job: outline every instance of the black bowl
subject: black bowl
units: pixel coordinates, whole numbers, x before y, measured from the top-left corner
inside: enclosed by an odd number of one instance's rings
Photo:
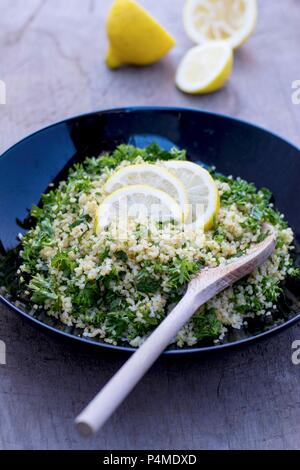
[[[299,193],[300,151],[295,147],[276,135],[252,125],[224,116],[188,109],[150,107],[107,110],[76,117],[48,127],[26,138],[6,152],[0,159],[0,250],[7,251],[17,246],[17,234],[24,231],[21,223],[28,215],[28,211],[32,205],[39,202],[41,194],[46,191],[49,183],[64,178],[69,167],[75,162],[83,160],[87,156],[98,155],[104,151],[110,151],[122,143],[129,143],[139,147],[144,147],[154,141],[164,148],[176,147],[186,149],[190,160],[211,166],[216,166],[218,171],[226,175],[240,176],[245,179],[253,182],[259,187],[266,186],[273,192],[276,206],[283,213],[295,232],[296,240],[300,238],[300,197]],[[224,343],[216,345],[200,345],[196,347],[183,349],[170,348],[165,352],[172,353],[200,352],[221,349],[242,344],[271,334],[291,325],[300,319],[299,300],[300,296],[299,281],[290,281],[284,288],[280,309],[270,323],[257,319],[245,330],[229,333]],[[36,319],[16,306],[14,300],[0,296],[0,300],[10,308],[35,324],[64,336],[89,344],[117,350],[131,351],[135,349],[125,346],[112,346],[97,340],[89,340],[81,337],[79,333],[41,314]]]

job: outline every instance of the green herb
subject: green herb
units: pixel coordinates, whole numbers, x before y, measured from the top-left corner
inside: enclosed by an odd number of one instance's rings
[[[77,220],[72,224],[70,225],[70,229],[72,229],[80,225],[81,224],[89,224],[91,222],[92,218],[87,214],[82,214],[84,215],[79,216]]]
[[[85,167],[90,174],[99,174],[105,168],[114,168],[124,160],[132,162],[138,157],[142,157],[144,161],[150,162],[154,162],[158,160],[182,160],[186,159],[186,152],[174,148],[169,151],[160,148],[156,143],[152,143],[147,147],[143,149],[128,145],[119,145],[113,153],[101,155],[100,159],[93,158],[89,158],[86,160]]]
[[[57,268],[58,270],[63,272],[67,277],[71,275],[71,274],[74,270],[76,266],[76,264],[71,258],[70,260],[69,253],[67,252],[58,252],[52,259],[51,263],[52,267]]]
[[[57,300],[58,296],[56,292],[51,278],[45,279],[41,274],[37,274],[32,277],[29,284],[29,288],[32,292],[31,299],[33,303],[39,304],[43,304],[47,300]]]
[[[271,302],[275,302],[278,298],[281,292],[282,292],[282,288],[278,285],[278,281],[269,276],[264,276],[261,282],[263,294],[265,295],[267,301]]]
[[[123,310],[127,308],[127,303],[125,298],[117,293],[110,289],[109,288],[104,296],[104,303],[106,310],[111,311]]]
[[[75,308],[79,312],[84,312],[89,309],[96,306],[100,296],[100,292],[99,287],[96,282],[92,281],[88,281],[83,289],[79,289],[74,286],[71,291],[72,302]]]
[[[230,205],[234,203],[238,205],[244,205],[252,200],[253,196],[255,196],[257,192],[255,185],[240,179],[233,180],[229,179],[226,179],[226,182],[230,185],[230,189],[226,191],[222,194],[221,201],[224,205]]]
[[[86,315],[83,317],[83,321],[87,324],[97,328],[102,326],[104,321],[105,321],[106,313],[102,311],[100,311],[95,314],[91,315]]]
[[[254,296],[246,296],[247,300],[247,304],[237,305],[235,308],[236,311],[242,315],[247,316],[247,315],[256,313],[262,310],[263,306],[261,302]]]
[[[43,208],[41,208],[35,205],[33,205],[31,209],[30,214],[31,216],[37,219],[41,218],[43,216],[44,212]]]
[[[110,251],[107,249],[105,249],[99,256],[99,260],[101,263],[110,256]]]
[[[33,275],[37,270],[37,262],[39,258],[42,247],[49,245],[52,239],[53,233],[52,222],[47,218],[40,221],[40,225],[32,232],[28,232],[28,234],[23,238],[22,245],[22,254],[21,256],[27,267]]]
[[[299,268],[291,267],[288,272],[289,276],[293,278],[297,278],[300,277],[300,270]]]
[[[117,311],[115,312],[109,312],[106,316],[105,326],[106,330],[112,338],[116,339],[120,339],[124,336],[126,331],[134,318],[134,314],[129,311]]]
[[[201,264],[194,262],[192,262],[185,258],[179,259],[180,258],[175,258],[172,263],[168,271],[170,276],[169,286],[173,288],[177,288],[188,283],[190,280],[192,275],[196,273],[200,270]]]
[[[146,265],[146,267],[142,268],[138,274],[137,276],[137,280],[136,287],[138,291],[146,294],[155,293],[159,288],[161,283],[160,279],[156,278],[152,275],[149,273],[149,269]]]
[[[108,274],[104,276],[100,277],[99,282],[107,289],[109,289],[112,282],[115,282],[119,280],[120,278],[121,272],[114,266],[113,266],[109,274]]]
[[[212,235],[214,239],[217,243],[221,243],[226,240],[226,237],[223,229],[219,226],[214,230]]]
[[[248,216],[247,220],[242,226],[249,229],[253,232],[258,231],[263,223],[266,222],[273,225],[277,225],[281,228],[286,228],[287,226],[280,213],[271,207],[270,206],[270,201],[272,197],[272,193],[267,189],[263,188],[258,191],[253,183],[247,182],[239,178],[236,180],[217,175],[216,178],[227,183],[231,187],[221,195],[221,205],[228,206],[234,203],[238,205],[240,209],[244,211]],[[246,205],[251,204],[251,209],[249,213],[247,213]]]
[[[221,332],[222,325],[220,321],[217,319],[216,314],[214,309],[206,309],[202,312],[194,315],[193,322],[196,334],[199,341],[206,339],[214,339],[218,338]]]
[[[128,255],[123,251],[118,251],[120,252],[116,252],[115,255],[119,260],[124,262],[125,264],[128,260]]]

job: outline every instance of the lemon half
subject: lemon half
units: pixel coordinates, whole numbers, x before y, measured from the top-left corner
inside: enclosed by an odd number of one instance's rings
[[[184,24],[186,32],[193,41],[199,44],[209,41],[216,40],[224,40],[228,42],[231,47],[235,49],[245,42],[254,30],[257,22],[257,0],[186,0],[184,11]]]
[[[135,0],[115,0],[110,10],[107,18],[106,27],[109,40],[109,47],[106,58],[107,65],[111,68],[117,68],[125,64],[142,65],[146,65],[151,64],[159,60],[174,46],[175,42],[174,38],[141,6]]]
[[[212,42],[197,46],[189,50],[184,57],[178,67],[175,80],[178,88],[182,91],[187,93],[196,94],[207,93],[215,91],[223,87],[225,83],[231,75],[233,64],[233,53],[231,47],[223,40],[218,42]]]
[[[209,172],[202,167],[194,163],[187,161],[180,161],[172,160],[164,163],[164,165],[180,179],[187,189],[189,200],[191,207],[189,220],[187,225],[192,228],[197,229],[202,229],[207,230],[211,228],[218,213],[220,206],[220,202],[219,193],[215,182]]]

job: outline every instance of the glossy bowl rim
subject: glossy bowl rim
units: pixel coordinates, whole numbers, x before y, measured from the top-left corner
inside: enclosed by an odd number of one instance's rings
[[[36,131],[26,136],[5,150],[0,157],[1,160],[10,152],[27,140],[38,134],[43,132],[48,129],[62,124],[66,124],[74,120],[88,117],[99,114],[124,113],[130,113],[138,111],[156,111],[191,112],[232,121],[248,126],[268,134],[283,141],[288,145],[298,152],[300,152],[298,147],[280,135],[262,127],[247,121],[224,114],[188,107],[160,106],[130,106],[126,107],[114,108],[93,111],[88,113],[84,113],[55,122]],[[280,332],[300,321],[300,310],[294,317],[265,331],[259,333],[249,337],[226,343],[199,347],[201,346],[187,348],[167,349],[163,352],[164,355],[206,353],[234,348],[252,343]],[[41,321],[19,308],[11,302],[7,298],[0,294],[0,299],[1,303],[22,317],[39,327],[47,331],[68,339],[76,340],[82,344],[86,344],[95,348],[100,348],[132,354],[137,349],[129,346],[120,346],[98,341],[99,342],[63,331]]]

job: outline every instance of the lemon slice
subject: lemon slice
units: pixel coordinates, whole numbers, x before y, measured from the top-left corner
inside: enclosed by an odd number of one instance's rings
[[[163,164],[179,178],[188,190],[188,194],[191,207],[188,225],[190,228],[207,230],[211,228],[218,213],[220,206],[220,200],[218,190],[214,180],[207,170],[198,165],[188,161],[181,161],[171,160],[163,163]]]
[[[160,59],[174,46],[175,42],[174,38],[141,6],[135,0],[115,0],[109,12],[107,19],[106,26],[109,43],[109,47],[106,59],[107,65],[111,68],[117,68],[125,64],[142,65],[152,64]]]
[[[193,41],[199,44],[207,41],[216,40],[224,40],[228,42],[231,47],[235,49],[245,42],[255,29],[257,18],[257,0],[186,0],[184,11],[184,24],[186,32]]]
[[[184,221],[188,219],[189,211],[189,202],[187,192],[185,187],[179,179],[166,169],[165,169],[158,165],[148,164],[139,164],[135,165],[131,165],[123,168],[117,171],[109,178],[104,186],[104,191],[110,193],[125,186],[141,184],[145,184],[164,191],[174,198],[183,210],[184,216]]]
[[[179,89],[184,92],[194,94],[209,93],[221,88],[231,75],[233,63],[233,53],[231,47],[223,40],[218,42],[212,42],[197,46],[189,50],[184,57],[179,65],[176,75],[176,84]]]
[[[165,192],[147,185],[130,185],[117,190],[105,198],[99,206],[96,218],[96,232],[98,233],[106,227],[113,220],[117,222],[121,228],[128,219],[133,219],[139,221],[144,221],[148,220],[161,222],[172,221],[182,223],[183,219],[183,211],[175,200]]]

